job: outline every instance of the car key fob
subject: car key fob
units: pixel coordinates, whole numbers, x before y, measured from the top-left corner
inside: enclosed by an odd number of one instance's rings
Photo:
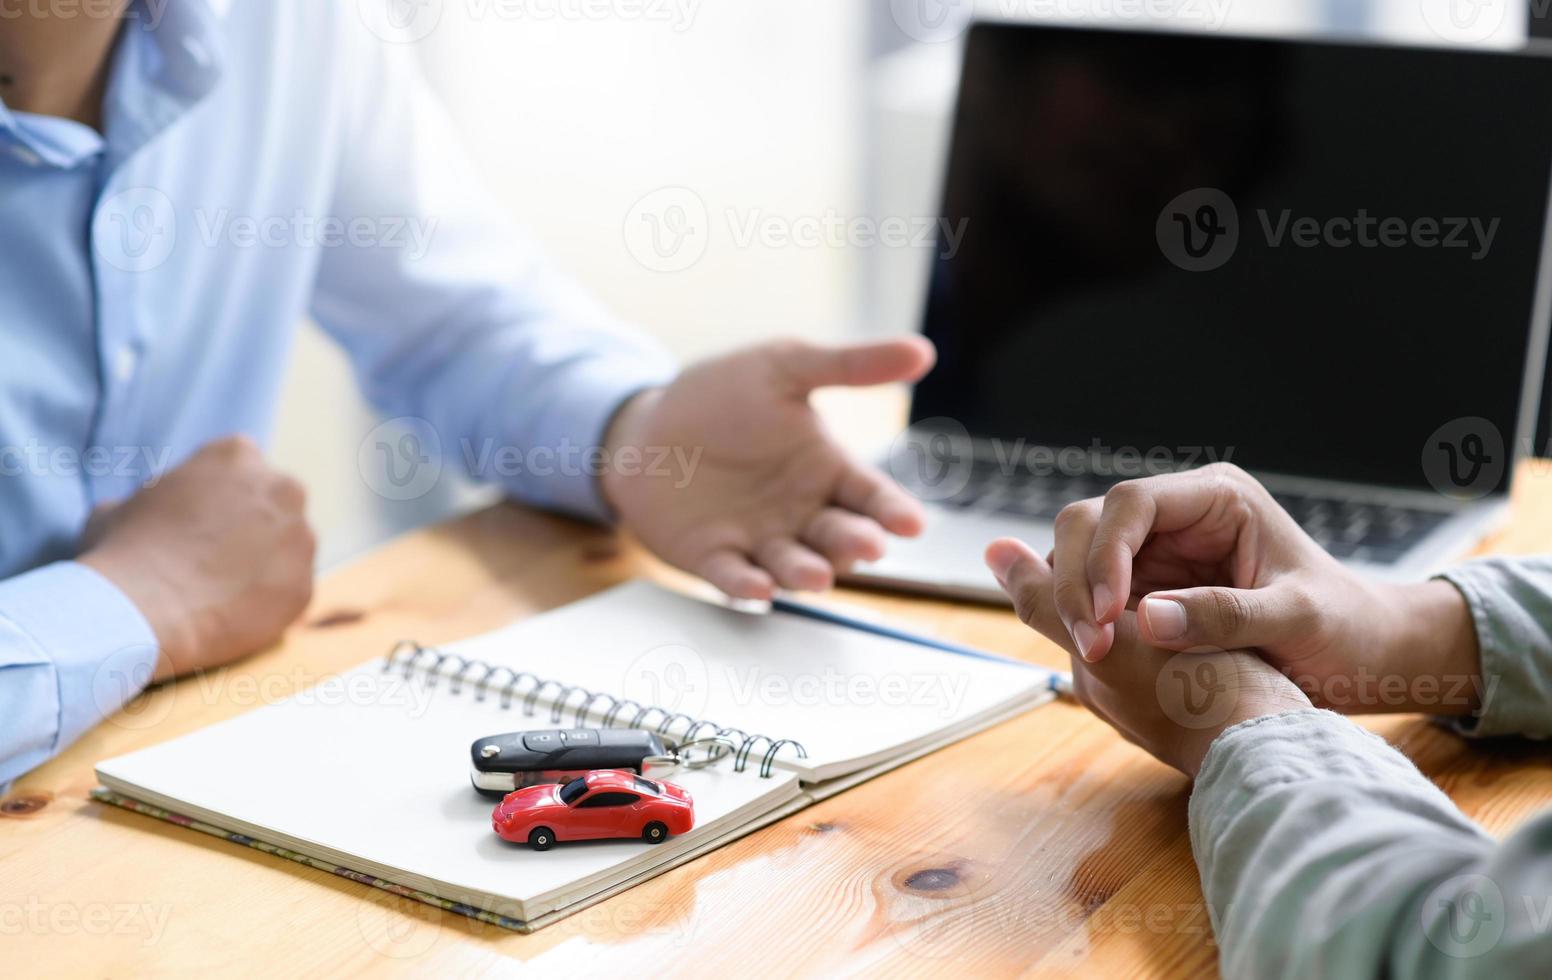
[[[638,729],[579,729],[540,730],[496,735],[476,740],[471,747],[471,780],[475,789],[490,797],[502,796],[527,786],[549,783],[563,783],[593,770],[620,769],[644,775],[654,764],[672,766],[676,760],[656,733]]]

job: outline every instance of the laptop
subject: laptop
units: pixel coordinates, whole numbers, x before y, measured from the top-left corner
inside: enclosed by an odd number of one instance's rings
[[[943,234],[934,255],[923,326],[940,351],[940,365],[913,390],[909,430],[891,448],[889,470],[931,506],[928,531],[853,573],[853,582],[1004,602],[980,556],[991,539],[1009,534],[1048,550],[1059,510],[1127,479],[1228,460],[1259,476],[1304,528],[1336,557],[1380,579],[1419,579],[1469,550],[1503,517],[1515,461],[1529,449],[1545,360],[1549,302],[1547,235],[1552,161],[1552,60],[1531,53],[986,23],[969,31],[942,202]]]

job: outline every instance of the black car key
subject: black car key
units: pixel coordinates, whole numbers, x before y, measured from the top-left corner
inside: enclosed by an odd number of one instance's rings
[[[678,762],[658,734],[638,729],[551,729],[495,735],[477,740],[471,746],[471,780],[475,789],[488,796],[501,796],[523,787],[546,783],[562,783],[597,769],[620,769],[642,774],[653,765],[672,767]]]

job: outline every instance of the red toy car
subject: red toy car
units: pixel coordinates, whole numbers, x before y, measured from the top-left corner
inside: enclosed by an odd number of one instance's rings
[[[688,793],[677,785],[650,780],[622,770],[596,770],[562,785],[552,784],[532,786],[508,794],[492,813],[494,832],[508,841],[528,843],[534,850],[547,850],[558,840],[566,841],[638,837],[652,845],[688,831],[694,826],[693,803]]]

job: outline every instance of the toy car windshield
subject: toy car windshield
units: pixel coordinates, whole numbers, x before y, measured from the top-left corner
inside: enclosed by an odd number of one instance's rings
[[[559,796],[562,802],[569,806],[587,792],[587,786],[585,778],[579,777],[566,784],[559,792]]]

